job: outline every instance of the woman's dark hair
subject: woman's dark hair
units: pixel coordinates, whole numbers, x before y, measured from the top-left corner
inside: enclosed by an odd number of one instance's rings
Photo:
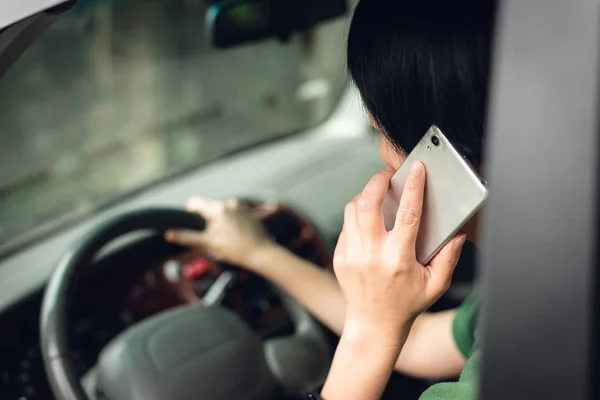
[[[496,6],[496,2],[491,0],[361,0],[356,7],[349,32],[347,62],[350,73],[361,94],[364,104],[377,124],[396,147],[409,152],[432,124],[437,125],[460,151],[477,165],[482,161],[488,90],[488,83]]]

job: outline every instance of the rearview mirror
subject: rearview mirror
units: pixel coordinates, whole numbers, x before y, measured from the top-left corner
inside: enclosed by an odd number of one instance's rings
[[[207,12],[207,23],[208,35],[212,45],[218,48],[227,48],[247,43],[273,38],[287,40],[292,33],[309,29],[325,21],[344,16],[348,9],[346,0],[226,0],[217,2],[210,6]]]

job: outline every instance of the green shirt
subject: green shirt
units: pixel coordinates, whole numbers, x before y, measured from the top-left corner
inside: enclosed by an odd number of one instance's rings
[[[467,361],[458,381],[456,382],[447,382],[435,384],[429,388],[421,395],[420,400],[463,400],[474,399],[476,395],[476,380],[477,376],[476,365],[476,360],[478,353],[475,348],[475,323],[477,308],[475,296],[471,296],[458,308],[453,323],[453,335],[458,348],[465,357]]]

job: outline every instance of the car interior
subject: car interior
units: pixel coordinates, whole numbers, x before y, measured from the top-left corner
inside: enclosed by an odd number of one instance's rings
[[[345,1],[306,2],[290,1],[287,7],[264,1],[80,1],[60,4],[34,15],[46,21],[19,42],[12,33],[22,20],[4,28],[8,60],[0,82],[2,148],[0,203],[0,399],[125,399],[210,398],[299,398],[324,381],[337,338],[296,303],[261,278],[205,257],[201,252],[167,244],[160,233],[172,227],[204,228],[203,218],[183,211],[186,199],[194,195],[238,199],[261,220],[275,240],[301,256],[331,271],[332,252],[341,229],[343,206],[381,166],[377,154],[377,141],[354,88],[349,84],[344,65],[345,35],[352,4]],[[456,286],[434,307],[441,309],[456,306],[472,290],[474,249],[469,249],[455,278]],[[389,385],[387,396],[410,393],[415,397],[431,383],[396,375]],[[138,350],[145,343],[152,343],[154,354]]]
[[[332,255],[343,221],[343,207],[382,166],[377,154],[377,138],[345,69],[345,39],[354,0],[150,0],[38,0],[27,2],[1,0],[0,5],[0,351],[0,399],[17,400],[299,399],[324,381],[338,338],[292,299],[258,276],[207,258],[202,252],[166,243],[161,234],[170,227],[203,229],[205,220],[184,210],[186,199],[195,195],[217,198],[235,198],[260,219],[274,240],[332,273]],[[476,287],[475,263],[479,252],[470,245],[465,248],[449,291],[432,307],[437,311],[458,306]],[[416,398],[431,382],[394,374],[383,398]]]

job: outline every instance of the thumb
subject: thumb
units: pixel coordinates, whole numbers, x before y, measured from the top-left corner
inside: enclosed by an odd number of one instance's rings
[[[191,197],[187,202],[186,207],[188,211],[195,212],[199,214],[203,217],[208,220],[220,214],[225,210],[225,206],[224,202],[218,200],[202,198],[203,197]]]
[[[467,234],[459,234],[446,244],[434,258],[430,263],[429,267],[434,290],[439,291],[446,291],[451,281],[454,270],[457,264],[467,237]]]
[[[205,236],[203,232],[198,231],[186,230],[180,230],[172,229],[165,232],[165,240],[168,242],[185,246],[192,247],[200,247],[204,244],[205,240]]]

